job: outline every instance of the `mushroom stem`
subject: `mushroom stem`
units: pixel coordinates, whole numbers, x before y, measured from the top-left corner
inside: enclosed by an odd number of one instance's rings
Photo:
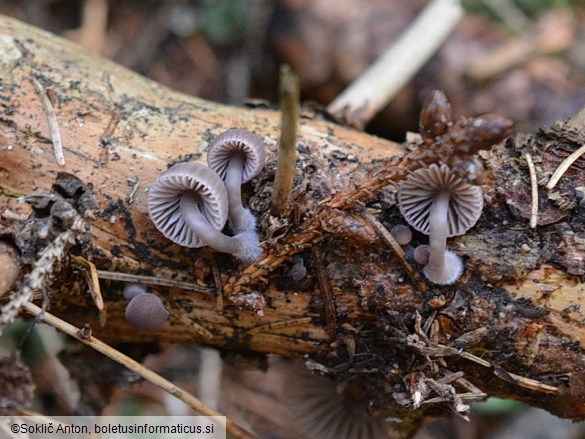
[[[234,232],[255,230],[256,221],[255,218],[248,209],[243,207],[241,199],[241,192],[243,169],[245,161],[245,157],[241,154],[233,154],[226,169],[226,174],[224,183],[228,194],[229,219]]]
[[[463,269],[463,265],[458,256],[447,250],[446,242],[449,234],[448,213],[450,196],[448,190],[443,190],[435,196],[432,202],[429,215],[430,230],[429,237],[430,252],[429,257],[429,263],[425,266],[423,271],[427,278],[432,282],[441,285],[448,285],[453,283],[461,276]]]
[[[449,193],[446,191],[442,191],[434,197],[430,210],[430,215],[429,219],[430,225],[430,231],[429,240],[430,250],[429,261],[426,270],[437,276],[444,272],[445,264],[446,243],[448,234],[448,220]]]
[[[186,223],[198,236],[201,241],[205,244],[220,252],[228,253],[232,254],[244,262],[250,262],[256,259],[261,252],[259,245],[259,241],[255,231],[243,231],[237,234],[233,237],[228,236],[215,229],[207,220],[200,210],[199,205],[199,198],[194,192],[188,191],[181,196],[180,203],[180,210]]]

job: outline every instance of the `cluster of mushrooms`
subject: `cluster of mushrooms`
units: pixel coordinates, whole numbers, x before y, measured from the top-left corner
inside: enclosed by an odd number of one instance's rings
[[[468,230],[475,225],[481,214],[483,207],[483,192],[481,187],[469,183],[456,175],[445,165],[433,164],[427,168],[420,169],[410,174],[406,180],[402,182],[398,193],[399,207],[401,214],[411,227],[420,232],[429,236],[428,256],[424,255],[427,248],[420,245],[415,251],[415,259],[425,264],[423,272],[429,281],[439,285],[449,285],[457,281],[463,272],[463,263],[459,257],[447,249],[446,243],[448,237],[463,235]]]
[[[220,252],[231,254],[243,262],[253,262],[261,253],[256,226],[256,219],[249,210],[243,206],[241,198],[241,185],[258,175],[264,166],[265,156],[264,142],[255,134],[242,129],[229,129],[216,137],[209,146],[207,155],[208,167],[197,163],[177,163],[160,175],[149,190],[148,203],[149,214],[155,226],[165,237],[182,246],[194,248],[208,246]],[[127,322],[137,330],[147,332],[158,331],[167,321],[169,314],[160,298],[137,284],[129,284],[124,291],[125,298],[129,300],[125,315]],[[229,217],[233,237],[221,233]]]
[[[148,205],[150,217],[157,229],[166,237],[177,244],[190,248],[208,246],[220,252],[231,254],[243,262],[253,262],[261,253],[256,226],[256,219],[249,210],[242,205],[241,194],[241,185],[249,181],[264,168],[265,154],[264,143],[259,136],[246,130],[233,128],[221,133],[209,145],[207,155],[208,167],[197,163],[177,163],[159,176],[149,190]],[[222,231],[228,218],[233,232],[233,236],[225,235]]]

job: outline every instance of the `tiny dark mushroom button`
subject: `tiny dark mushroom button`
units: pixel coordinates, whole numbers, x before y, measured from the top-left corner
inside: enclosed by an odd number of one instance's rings
[[[130,283],[125,286],[123,293],[124,297],[126,300],[130,300],[134,298],[136,296],[142,294],[147,293],[147,289],[144,285],[136,283]]]
[[[228,212],[228,196],[222,180],[212,169],[198,163],[180,163],[173,166],[167,171],[162,173],[149,190],[148,205],[150,217],[157,228],[167,238],[180,245],[188,247],[197,247],[208,246],[220,252],[229,253],[246,262],[255,260],[261,252],[256,231],[242,232],[231,238],[221,232],[227,220]]]
[[[432,164],[429,168],[421,169],[412,173],[401,185],[399,193],[399,208],[404,218],[413,228],[429,236],[430,251],[429,260],[423,271],[425,275],[431,282],[442,285],[452,284],[460,277],[463,271],[463,265],[460,258],[446,248],[446,241],[448,237],[462,235],[477,222],[483,207],[483,192],[479,186],[472,185],[452,173],[448,166]]]
[[[414,260],[419,264],[422,265],[427,265],[429,261],[430,249],[429,245],[423,244],[418,246],[414,249],[413,256]]]
[[[412,232],[409,227],[402,224],[398,224],[393,226],[390,232],[398,244],[402,246],[408,245],[412,239]]]
[[[247,182],[260,173],[264,166],[265,158],[265,148],[262,139],[255,134],[243,129],[232,128],[218,135],[210,144],[208,148],[207,159],[209,167],[215,171],[225,183],[229,200],[229,216],[231,225],[234,231],[250,230],[255,229],[256,220],[249,210],[243,207],[241,196],[241,185]]]
[[[154,294],[146,292],[142,286],[135,288],[130,288],[126,287],[124,296],[129,289],[131,293],[127,295],[132,297],[126,308],[125,317],[127,322],[138,331],[149,332],[155,332],[161,329],[168,319],[169,314],[160,298]]]

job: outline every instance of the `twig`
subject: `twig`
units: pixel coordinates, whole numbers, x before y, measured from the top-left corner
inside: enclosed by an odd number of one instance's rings
[[[487,361],[467,352],[462,351],[457,354],[461,357],[474,362],[487,368],[492,368],[495,375],[501,379],[509,382],[513,382],[522,387],[545,393],[559,393],[559,388],[557,387],[544,384],[536,380],[520,376],[507,371],[496,364]],[[445,348],[447,346],[436,345]]]
[[[299,84],[297,76],[292,72],[289,66],[283,65],[280,71],[280,104],[282,116],[281,129],[281,133],[278,150],[277,166],[274,183],[271,201],[271,210],[276,215],[281,215],[286,208],[289,197],[292,190],[294,180],[296,160],[296,145],[299,110],[300,105],[299,100]]]
[[[364,210],[362,214],[366,220],[374,226],[383,238],[389,245],[398,257],[401,264],[419,292],[425,292],[427,288],[425,283],[420,278],[406,259],[404,252],[401,247],[396,241],[389,231],[372,215],[368,212]]]
[[[314,264],[316,269],[318,285],[323,301],[327,332],[329,336],[334,337],[336,324],[336,308],[334,298],[327,280],[327,275],[321,259],[321,253],[317,248],[313,248],[313,252],[315,256]]]
[[[572,164],[581,156],[585,153],[585,145],[582,145],[579,149],[574,152],[563,161],[552,175],[550,180],[546,186],[547,190],[552,190],[556,185],[560,179]]]
[[[133,203],[135,200],[134,198],[140,184],[140,180],[136,177],[129,177],[127,180],[129,184],[132,188],[130,193],[128,197],[127,196],[126,201],[129,205]]]
[[[222,314],[224,310],[224,295],[222,284],[220,271],[217,262],[213,253],[208,253],[212,273],[214,281],[216,296],[216,309],[219,314]]]
[[[179,281],[171,279],[167,279],[151,276],[136,275],[125,273],[100,270],[96,270],[97,276],[102,279],[126,282],[135,282],[150,285],[162,286],[182,289],[191,291],[195,291],[208,294],[214,294],[213,289],[200,286],[194,283]]]
[[[107,25],[108,21],[108,2],[105,0],[85,0],[83,8],[82,23],[79,29],[79,43],[88,48],[99,53],[105,45]]]
[[[86,278],[88,285],[89,290],[96,307],[101,314],[104,310],[104,303],[99,282],[97,271],[95,265],[90,261],[80,256],[72,255],[72,260],[77,264],[84,268],[83,272]]]
[[[463,16],[463,10],[459,0],[433,0],[419,15],[396,43],[392,46],[370,67],[327,107],[327,111],[339,120],[361,129],[370,121],[377,112],[381,110],[414,75],[419,69],[437,50],[452,31]]]
[[[550,393],[554,394],[559,393],[559,388],[554,386],[547,385],[536,380],[520,376],[510,372],[505,373],[512,378],[514,382],[520,386],[528,389],[533,390],[544,393]]]
[[[530,228],[536,228],[538,220],[538,202],[539,204],[538,195],[538,187],[535,168],[530,154],[526,152],[525,157],[528,166],[530,177],[531,186],[532,200],[530,222]]]
[[[27,302],[24,306],[27,312],[68,335],[117,362],[163,390],[176,397],[188,405],[198,413],[204,416],[216,416],[220,417],[224,416],[208,407],[192,395],[172,383],[139,363],[92,336],[85,338],[81,337],[78,333],[79,329],[74,326],[43,310],[39,307],[31,302]],[[228,433],[236,438],[254,438],[252,434],[242,429],[230,421],[226,421],[225,427]]]
[[[51,102],[46,92],[40,83],[40,82],[33,78],[31,80],[42,100],[47,117],[48,122],[56,160],[59,165],[64,166],[65,162],[61,137],[57,117]]]

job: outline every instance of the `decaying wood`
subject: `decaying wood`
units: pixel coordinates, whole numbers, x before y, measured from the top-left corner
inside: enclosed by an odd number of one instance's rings
[[[583,158],[576,160],[550,192],[544,188],[558,165],[585,142],[583,125],[555,125],[532,136],[518,137],[481,152],[486,207],[478,223],[467,235],[449,240],[449,246],[465,258],[465,276],[451,287],[429,285],[423,294],[411,282],[394,254],[363,215],[364,207],[388,228],[402,221],[395,203],[394,184],[433,157],[421,152],[421,143],[402,146],[321,120],[316,114],[304,114],[298,130],[299,167],[288,213],[284,217],[272,217],[269,208],[280,119],[276,111],[228,107],[175,93],[105,60],[89,56],[70,43],[10,19],[0,17],[0,213],[0,238],[19,247],[22,270],[15,294],[49,295],[50,311],[79,326],[90,323],[94,335],[111,343],[152,341],[201,343],[236,352],[291,356],[310,355],[312,367],[359,388],[377,412],[413,420],[449,409],[462,413],[467,402],[486,394],[519,399],[568,419],[585,419],[584,337],[585,217]],[[229,256],[202,249],[182,249],[161,237],[148,218],[146,204],[148,186],[171,164],[183,161],[204,161],[207,144],[216,135],[229,127],[247,128],[263,137],[269,150],[265,170],[248,188],[247,202],[257,217],[264,252],[256,263],[243,267]],[[81,256],[95,265],[97,271],[151,276],[167,280],[152,287],[170,309],[171,319],[161,332],[150,334],[135,332],[124,322],[123,278],[102,277],[101,288],[106,313],[101,318],[89,291],[87,278],[71,256]],[[440,105],[422,114],[422,145],[441,137],[446,130],[468,136],[443,138],[456,145],[491,143],[484,129],[497,126],[497,118],[464,119],[445,126],[426,123],[443,109]],[[39,256],[67,231],[71,217],[63,206],[75,209],[90,227],[88,234],[80,228],[60,244],[64,250],[42,273],[54,273],[39,285],[30,286]],[[33,84],[36,79],[51,98],[62,137],[65,166],[56,163],[45,108]],[[530,154],[538,182],[539,202],[536,229],[528,226],[533,211],[529,173],[523,156]],[[295,253],[304,263],[308,275],[296,281],[289,276]],[[426,242],[427,237],[415,234],[415,244]],[[181,281],[198,287],[183,290]],[[19,216],[33,212],[26,221]],[[448,164],[463,169],[457,161]]]

